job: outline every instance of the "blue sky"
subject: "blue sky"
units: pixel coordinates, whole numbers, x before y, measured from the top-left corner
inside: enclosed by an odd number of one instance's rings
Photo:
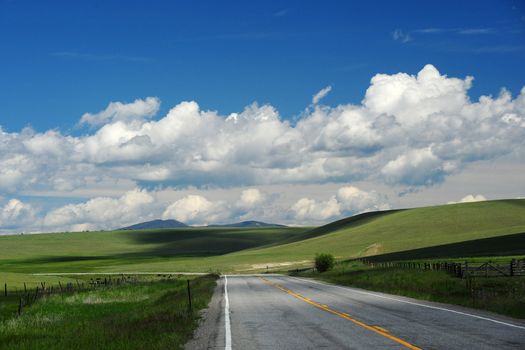
[[[299,225],[317,225],[366,211],[525,196],[525,4],[521,1],[136,1],[42,1],[0,0],[0,233],[110,229],[156,218],[175,219],[194,225],[253,220]]]
[[[481,94],[497,94],[502,86],[517,94],[523,84],[525,53],[525,15],[523,3],[519,1],[284,1],[88,1],[84,2],[58,1],[14,1],[0,2],[0,97],[0,124],[7,131],[18,131],[28,124],[40,131],[55,128],[74,133],[73,127],[83,113],[99,111],[111,101],[130,101],[148,96],[158,96],[162,102],[161,113],[182,100],[197,100],[203,109],[217,110],[224,114],[239,111],[251,102],[270,103],[287,119],[299,115],[310,102],[311,95],[324,86],[332,85],[333,90],[324,102],[331,105],[360,102],[371,77],[377,73],[417,72],[429,62],[450,76],[475,76],[470,95],[475,99]],[[396,30],[402,35],[396,41],[392,35]]]

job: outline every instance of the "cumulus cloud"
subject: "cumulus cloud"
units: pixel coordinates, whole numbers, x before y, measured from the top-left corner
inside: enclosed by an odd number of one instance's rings
[[[306,184],[331,182],[346,183],[363,180],[374,181],[411,188],[429,186],[440,183],[472,162],[523,153],[525,141],[525,88],[515,98],[505,89],[497,96],[481,96],[478,101],[471,101],[468,95],[473,79],[448,77],[431,65],[425,65],[418,74],[378,74],[373,77],[361,103],[340,105],[334,107],[314,105],[294,125],[282,118],[273,106],[252,104],[240,112],[226,115],[204,110],[194,101],[179,103],[159,120],[147,119],[158,111],[159,99],[149,98],[128,104],[113,102],[102,112],[84,115],[80,121],[100,127],[86,135],[75,137],[52,130],[41,133],[26,128],[19,133],[11,133],[0,130],[0,195],[36,190],[72,191],[100,181],[125,181],[152,185],[201,186],[259,186],[269,184]],[[328,86],[313,97],[314,104],[330,90]]]
[[[430,148],[419,149],[411,150],[399,156],[395,159],[390,161],[383,167],[381,171],[388,183],[401,183],[409,185],[429,185],[441,181],[448,170],[453,170],[453,168],[447,170],[447,165],[434,155]]]
[[[323,202],[318,202],[312,199],[306,198],[302,198],[297,201],[291,208],[294,213],[294,217],[298,220],[303,220],[325,221],[330,218],[338,216],[341,214],[340,210],[339,205],[335,197],[331,197],[331,198]]]
[[[294,219],[301,222],[308,222],[312,223],[325,222],[344,216],[348,216],[368,211],[383,210],[389,209],[390,207],[383,197],[374,192],[367,192],[353,186],[346,186],[340,188],[335,195],[330,196],[327,200],[322,201],[318,201],[308,198],[301,198],[296,203],[291,206],[290,210]]]
[[[477,202],[484,201],[488,200],[482,195],[480,194],[474,195],[471,194],[467,195],[457,202],[448,202],[448,204],[464,203]]]
[[[17,199],[11,199],[2,207],[0,207],[0,229],[13,229],[21,227],[30,224],[35,221],[36,215],[36,211],[30,204],[24,203]]]
[[[111,102],[104,110],[94,114],[86,113],[81,117],[79,124],[88,124],[92,126],[98,126],[109,122],[124,121],[140,120],[144,118],[151,117],[157,113],[160,107],[160,100],[155,97],[149,97],[143,100],[137,99],[131,103]]]
[[[189,195],[176,201],[167,207],[162,215],[163,219],[175,219],[182,222],[190,224],[203,225],[214,223],[221,222],[230,216],[229,209],[224,202],[213,202],[202,196],[198,195]]]
[[[323,88],[312,97],[312,104],[316,105],[317,104],[321,101],[320,100],[327,96],[330,92],[331,92],[332,88],[331,86],[326,86],[328,87]]]
[[[324,224],[330,221],[362,212],[389,208],[385,196],[372,191],[365,191],[349,185],[338,188],[330,187],[333,194],[327,198],[323,197],[324,191],[303,199],[299,196],[305,191],[298,191],[298,186],[293,188],[277,186],[268,192],[254,187],[233,190],[233,195],[230,191],[222,190],[220,196],[208,190],[190,189],[186,190],[166,189],[149,190],[135,188],[118,197],[99,196],[82,202],[55,207],[50,210],[36,210],[30,203],[25,203],[13,198],[0,207],[0,234],[23,231],[28,232],[83,231],[90,230],[113,229],[159,218],[166,219],[175,219],[191,225],[200,226],[210,224],[220,224],[251,220],[257,220],[274,223],[308,225]]]
[[[170,204],[165,210],[161,216],[165,219],[174,219],[194,225],[202,225],[233,222],[249,219],[260,219],[266,217],[271,216],[275,219],[283,219],[283,217],[276,216],[273,206],[276,203],[268,201],[269,197],[257,188],[250,188],[242,191],[238,199],[222,200],[217,200],[213,201],[201,195],[191,194],[184,197]]]
[[[237,204],[240,208],[245,208],[250,209],[255,207],[259,205],[263,202],[265,201],[265,195],[258,189],[254,188],[250,188],[242,191],[240,198]]]
[[[107,229],[113,229],[117,227],[132,224],[152,218],[150,215],[154,198],[147,190],[135,189],[124,194],[119,198],[99,197],[91,199],[86,202],[77,204],[69,204],[51,211],[43,218],[42,225],[43,229],[71,231],[80,229],[84,230]]]

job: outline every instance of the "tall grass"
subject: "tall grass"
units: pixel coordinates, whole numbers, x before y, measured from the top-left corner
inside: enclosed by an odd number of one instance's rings
[[[189,340],[198,321],[198,310],[206,307],[212,295],[217,276],[208,275],[192,279],[191,286],[193,311],[189,312],[186,279],[141,282],[133,284],[116,286],[97,290],[54,295],[39,301],[24,311],[20,317],[13,313],[0,319],[0,349],[169,349],[179,349]],[[4,301],[3,313],[15,310]]]

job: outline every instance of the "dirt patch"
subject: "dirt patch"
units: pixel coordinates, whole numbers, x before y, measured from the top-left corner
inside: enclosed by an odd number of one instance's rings
[[[382,253],[384,249],[383,245],[380,243],[375,243],[365,248],[361,255],[366,256],[377,255]]]

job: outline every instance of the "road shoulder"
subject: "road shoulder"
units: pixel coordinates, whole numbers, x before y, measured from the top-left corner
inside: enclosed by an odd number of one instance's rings
[[[223,277],[217,280],[217,286],[215,287],[213,296],[207,308],[200,311],[200,319],[198,328],[195,331],[192,339],[184,346],[184,350],[207,349],[220,348],[221,340],[224,338],[222,312],[223,307],[224,285]]]

